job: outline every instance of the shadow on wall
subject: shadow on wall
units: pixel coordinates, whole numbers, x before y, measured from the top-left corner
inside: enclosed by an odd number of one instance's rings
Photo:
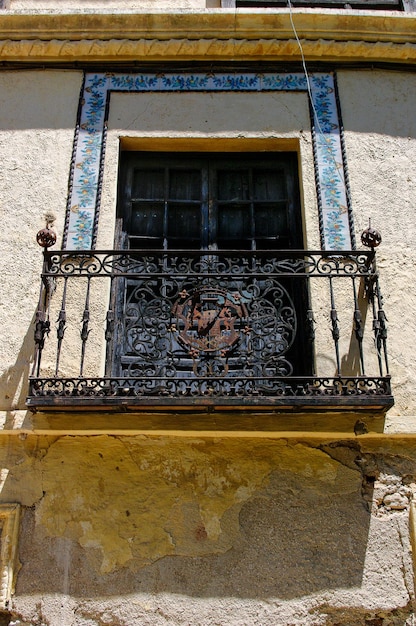
[[[25,335],[15,363],[6,369],[0,378],[0,395],[1,401],[0,408],[6,411],[6,421],[4,427],[6,429],[14,427],[14,410],[25,410],[25,403],[28,391],[28,383],[31,366],[33,362],[34,346],[35,313]]]
[[[234,546],[227,554],[203,559],[188,559],[186,565],[186,578],[183,577],[182,564],[175,559],[169,557],[164,564],[159,562],[149,568],[148,579],[152,583],[147,590],[152,591],[156,582],[166,592],[190,594],[205,597],[220,595],[238,597],[278,597],[282,599],[293,599],[327,589],[357,587],[361,585],[369,522],[369,517],[361,505],[357,506],[353,497],[342,498],[338,496],[329,499],[312,493],[301,493],[281,485],[278,478],[275,483],[277,488],[272,498],[261,493],[243,507],[240,514],[240,535]]]
[[[345,130],[360,133],[373,133],[381,136],[402,137],[407,139],[416,138],[416,123],[413,112],[416,93],[416,82],[412,73],[373,69],[367,71],[359,72],[347,70],[341,70],[337,72],[338,84],[342,109],[342,114]],[[381,158],[385,155],[377,155]]]
[[[356,326],[353,320],[349,348],[347,353],[342,356],[341,365],[341,372],[346,376],[358,376],[363,374],[363,369],[361,363],[359,344],[355,330]],[[360,323],[363,331],[363,337],[366,324],[367,315],[371,313],[370,308],[371,304],[366,297],[366,287],[364,279],[361,279],[357,297],[358,310],[361,317]],[[363,359],[364,357],[365,350],[363,350]],[[370,331],[367,328],[367,333]]]

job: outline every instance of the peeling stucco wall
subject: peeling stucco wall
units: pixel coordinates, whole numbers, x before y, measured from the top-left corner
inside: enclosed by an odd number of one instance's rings
[[[413,584],[408,518],[409,503],[416,481],[416,451],[401,455],[401,444],[382,445],[364,441],[314,443],[309,441],[101,436],[12,438],[3,450],[2,466],[9,470],[2,489],[2,500],[18,494],[24,508],[20,544],[20,569],[12,610],[13,624],[77,625],[163,623],[193,624],[346,624],[410,624]]]
[[[43,223],[43,212],[52,210],[57,216],[58,246],[62,236],[73,136],[82,77],[81,71],[6,71],[0,74],[0,155],[2,163],[0,205],[5,219],[0,236],[3,254],[1,258],[5,293],[13,293],[19,311],[11,313],[8,298],[0,299],[0,323],[3,330],[0,405],[4,424],[30,423],[30,417],[25,411],[26,384],[33,350],[33,320],[37,304],[41,255],[34,236]],[[416,96],[416,82],[414,73],[366,70],[358,72],[337,71],[357,240],[371,217],[373,226],[382,232],[383,242],[377,253],[389,329],[388,344],[396,405],[389,413],[389,430],[416,431],[416,410],[414,396],[413,339],[415,329],[412,317],[414,294],[413,279],[415,227],[413,216],[413,199],[416,193],[413,168],[416,145],[416,122],[411,108]],[[180,139],[228,142],[229,138],[245,141],[295,141],[299,152],[302,202],[307,247],[319,248],[319,234],[310,127],[306,94],[294,93],[258,94],[118,94],[112,96],[103,184],[98,247],[111,248],[113,244],[120,139],[141,140]],[[326,344],[316,345],[318,365],[333,371],[335,364],[324,360],[333,352],[328,303],[315,301],[318,326],[326,329]],[[341,358],[347,358],[352,328],[350,315],[343,319],[344,311],[340,305]],[[92,300],[91,328],[101,329],[103,323],[99,304],[107,302],[108,294],[104,291]],[[101,333],[93,332],[89,339],[93,364],[103,362],[106,346],[94,340]],[[78,345],[67,350],[68,358],[78,365]],[[372,347],[371,315],[368,315],[365,338]],[[54,319],[60,306],[59,291],[52,301]],[[75,321],[83,314],[75,308],[72,317]],[[186,109],[187,115],[177,114]]]
[[[13,422],[15,411],[24,409],[28,378],[33,352],[33,324],[40,288],[38,277],[42,266],[42,255],[36,241],[36,232],[44,226],[44,211],[53,211],[57,216],[57,231],[62,234],[77,107],[83,73],[59,71],[16,72],[6,71],[0,74],[0,205],[3,227],[0,235],[2,284],[2,296],[0,300],[0,323],[2,339],[0,374],[0,405],[4,424]]]
[[[374,226],[382,232],[383,240],[378,256],[378,265],[383,283],[382,289],[389,312],[389,358],[395,382],[396,404],[391,414],[415,414],[413,389],[415,383],[412,350],[407,350],[404,345],[412,333],[413,323],[413,305],[416,295],[412,274],[415,260],[416,225],[412,215],[416,194],[416,182],[411,165],[414,161],[416,129],[413,106],[416,96],[416,83],[412,74],[390,72],[367,71],[363,72],[340,72],[338,81],[341,101],[355,222],[358,235],[367,225],[370,217]]]
[[[414,580],[409,532],[409,508],[416,484],[416,447],[413,438],[356,437],[353,441],[324,435],[309,439],[301,431],[353,431],[345,415],[318,416],[268,415],[263,430],[297,429],[297,437],[252,436],[259,423],[255,416],[247,420],[251,437],[221,437],[221,429],[241,430],[243,422],[234,412],[211,423],[218,436],[180,436],[195,416],[176,416],[171,435],[138,435],[136,429],[167,428],[168,416],[157,416],[152,424],[137,416],[65,415],[65,427],[56,416],[32,415],[25,410],[26,383],[33,352],[33,320],[38,296],[41,255],[34,238],[46,209],[56,211],[58,237],[62,236],[69,170],[82,73],[76,70],[0,72],[0,209],[4,220],[0,231],[3,293],[0,303],[2,338],[0,405],[5,430],[0,437],[0,502],[20,502],[22,514],[16,591],[7,620],[16,626],[129,626],[137,624],[296,626],[410,626],[414,624]],[[416,79],[410,72],[338,71],[338,79],[357,236],[367,226],[369,216],[384,238],[378,257],[389,327],[389,347],[396,404],[387,418],[386,431],[416,432],[414,381],[414,219],[416,132]],[[301,182],[307,240],[311,248],[319,245],[311,140],[306,95],[284,93],[259,97],[226,95],[192,96],[183,115],[184,97],[175,93],[175,106],[166,107],[166,95],[115,96],[110,114],[99,239],[102,247],[112,247],[120,137],[216,139],[235,137],[295,139],[301,156]],[[202,431],[205,415],[194,419]],[[88,429],[101,430],[108,434],[88,434]],[[100,361],[104,352],[97,350],[93,357]],[[11,435],[6,431],[25,427]],[[62,434],[73,429],[79,434]]]

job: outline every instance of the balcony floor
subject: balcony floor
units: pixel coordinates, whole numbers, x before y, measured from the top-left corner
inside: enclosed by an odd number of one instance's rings
[[[30,393],[27,399],[27,405],[31,410],[54,411],[68,410],[109,411],[185,410],[200,411],[282,411],[297,412],[330,410],[335,411],[371,411],[384,413],[395,403],[390,389],[390,376],[376,378],[362,377],[336,378],[299,377],[295,379],[285,378],[275,395],[265,395],[229,396],[208,392],[203,395],[177,395],[160,392],[156,395],[136,394],[133,380],[103,378],[99,379],[49,379],[31,378]]]

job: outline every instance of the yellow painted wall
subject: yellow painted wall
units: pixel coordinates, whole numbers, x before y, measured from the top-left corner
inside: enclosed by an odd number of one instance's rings
[[[378,619],[393,609],[402,622],[411,615],[412,575],[408,521],[411,490],[408,479],[415,466],[415,448],[403,452],[404,440],[389,443],[366,439],[340,442],[296,440],[112,436],[4,437],[1,451],[2,481],[1,501],[19,500],[23,506],[19,556],[21,563],[13,605],[14,615],[37,623],[75,625],[89,623],[128,624],[159,624],[161,612],[166,620],[197,625],[215,619],[217,624],[317,624],[325,618],[328,624],[365,625],[365,619]]]

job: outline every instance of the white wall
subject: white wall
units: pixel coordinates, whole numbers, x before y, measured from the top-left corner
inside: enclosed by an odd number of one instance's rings
[[[8,414],[17,408],[25,414],[26,381],[33,345],[33,317],[36,311],[41,263],[41,252],[35,241],[36,232],[43,224],[44,210],[57,212],[58,243],[62,235],[74,132],[82,75],[75,71],[0,72],[0,205],[2,213],[1,246],[2,254],[3,296],[0,301],[0,327],[2,331],[1,393],[0,408]],[[371,217],[373,226],[381,231],[384,240],[378,252],[381,283],[389,325],[389,353],[396,405],[390,412],[391,428],[416,429],[411,417],[415,415],[413,351],[416,329],[413,312],[414,298],[415,226],[413,212],[416,187],[414,168],[416,149],[416,121],[412,111],[416,98],[415,74],[383,71],[340,71],[338,77],[357,240]],[[113,244],[120,142],[130,139],[138,150],[145,141],[146,149],[160,149],[160,142],[179,140],[189,142],[189,149],[229,149],[229,142],[241,141],[241,148],[260,149],[264,140],[275,149],[287,149],[288,141],[300,153],[300,180],[306,244],[309,249],[319,248],[319,235],[308,105],[304,93],[277,93],[157,94],[112,94],[98,241],[98,248],[111,248]],[[96,352],[102,361],[103,350]]]

